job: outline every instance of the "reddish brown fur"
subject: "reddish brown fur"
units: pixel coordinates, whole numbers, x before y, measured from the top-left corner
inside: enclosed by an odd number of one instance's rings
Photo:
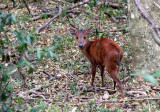
[[[96,72],[96,67],[99,66],[100,66],[102,81],[102,86],[104,86],[104,67],[106,67],[106,69],[111,76],[114,81],[114,90],[115,88],[116,82],[120,90],[122,98],[123,96],[124,98],[124,93],[121,81],[120,82],[119,75],[120,63],[122,59],[123,55],[123,52],[121,48],[113,41],[107,38],[104,38],[93,41],[89,41],[86,37],[90,34],[91,34],[91,29],[89,29],[85,31],[76,31],[76,30],[71,28],[70,30],[71,34],[76,36],[76,40],[80,48],[80,49],[83,53],[90,61],[92,65],[92,78],[91,85],[93,86],[95,76]]]

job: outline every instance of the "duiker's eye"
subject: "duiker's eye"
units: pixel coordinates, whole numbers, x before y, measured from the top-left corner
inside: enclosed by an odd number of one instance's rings
[[[75,38],[78,40],[78,37]]]
[[[86,37],[83,38],[86,39]]]

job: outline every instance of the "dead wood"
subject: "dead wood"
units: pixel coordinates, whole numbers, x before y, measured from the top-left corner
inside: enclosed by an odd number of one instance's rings
[[[143,7],[139,0],[134,0],[136,5],[138,8],[141,14],[151,25],[151,31],[152,37],[156,43],[160,46],[160,30],[159,32],[160,26],[157,26],[159,25],[155,23],[155,22],[146,11]]]
[[[81,2],[71,6],[72,7],[67,8],[69,7],[65,8],[61,8],[63,7],[59,6],[59,13],[52,18],[42,26],[37,29],[37,33],[38,33],[43,29],[49,25],[53,20],[60,16],[61,16],[61,15],[64,11],[68,12],[68,10],[71,10],[82,5],[87,4],[91,1],[88,0],[84,0],[86,1]],[[107,0],[102,2],[97,3],[96,7],[97,6],[102,5],[107,3],[108,5],[120,7],[123,5],[115,5],[114,3],[114,5],[110,3],[109,4]],[[37,16],[36,18],[32,18],[32,20],[36,20],[42,17],[43,16]],[[47,14],[51,14],[53,13],[49,13]]]
[[[0,4],[0,9],[4,9],[8,7],[8,6],[4,4]]]
[[[31,19],[33,21],[37,20],[41,18],[45,15],[48,17],[51,16],[53,16],[54,13],[56,13],[56,11],[52,11],[57,8],[59,7],[56,6],[51,7],[53,8],[47,9],[43,9],[46,10],[53,10],[50,12],[41,14],[41,15],[36,16]]]
[[[120,21],[116,20],[116,18],[114,16],[109,13],[105,12],[106,15],[110,17],[113,21],[113,22],[118,23]]]
[[[42,72],[45,74],[50,78],[52,78],[54,76],[48,72],[47,72],[43,70]]]
[[[32,14],[30,10],[26,0],[23,0],[24,3],[30,15],[32,16]]]
[[[129,81],[130,79],[131,81],[131,77],[129,76],[125,78],[122,80],[122,83],[125,83]]]
[[[156,91],[160,91],[160,88],[156,88],[152,86],[151,85],[151,89]]]
[[[104,91],[108,91],[109,94],[113,94],[117,91],[115,90],[109,89],[105,87],[85,87],[87,88],[81,87],[80,89],[82,94],[82,92],[95,92]],[[69,88],[68,90],[70,90]]]
[[[62,13],[62,8],[60,4],[59,7],[59,13],[52,18],[42,26],[37,29],[37,33],[38,33],[52,22],[55,18],[59,17]]]
[[[147,96],[146,92],[140,91],[126,91],[126,94],[133,97],[146,97]]]
[[[45,88],[50,86],[53,84],[50,84],[46,86],[37,86],[37,87],[24,92],[21,92],[17,95],[20,97],[25,100],[35,100],[39,99],[34,97],[42,97],[44,101],[48,102],[52,102],[54,100],[50,99],[46,99],[43,92],[41,94],[40,90],[43,88]]]
[[[109,101],[101,101],[97,103],[122,103],[135,101],[139,102],[142,101],[140,102],[147,100],[160,100],[160,98],[154,98],[150,97],[152,98],[147,98],[137,99],[123,100],[113,101],[107,100]]]
[[[114,30],[110,30],[102,31],[98,31],[99,33],[110,32],[119,32],[123,31],[124,32],[128,32],[123,30],[124,29],[116,29]],[[95,29],[93,32],[94,33],[96,33]]]

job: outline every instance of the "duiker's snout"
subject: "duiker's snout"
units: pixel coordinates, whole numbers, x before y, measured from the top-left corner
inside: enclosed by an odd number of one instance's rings
[[[82,48],[83,46],[83,44],[79,44],[79,48]]]

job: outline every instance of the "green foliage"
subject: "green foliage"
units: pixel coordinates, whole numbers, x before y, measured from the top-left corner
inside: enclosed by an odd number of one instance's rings
[[[88,4],[90,8],[90,9],[93,13],[93,6],[92,2],[88,2],[90,3]]]
[[[46,103],[44,102],[40,102],[42,103],[37,106],[33,107],[30,111],[30,112],[34,112],[45,111],[46,108],[48,108]]]
[[[159,77],[160,76],[160,72],[157,72],[152,75],[149,74],[145,71],[147,70],[143,70],[141,71],[136,73],[136,76],[141,75],[143,76],[144,80],[145,80],[152,83],[152,84],[157,85],[159,84],[157,80],[156,79],[157,75]]]
[[[102,33],[100,37],[100,39],[104,38],[104,33]]]
[[[100,35],[99,34],[99,32],[97,28],[96,29],[96,36]]]
[[[54,52],[52,51],[56,49],[56,46],[47,48],[45,47],[41,47],[33,48],[33,45],[35,45],[38,39],[37,38],[36,39],[37,35],[33,33],[27,33],[25,29],[21,29],[20,24],[21,21],[25,22],[25,21],[29,19],[24,15],[20,16],[22,17],[20,18],[24,20],[17,20],[16,16],[12,14],[8,13],[9,14],[0,12],[0,55],[0,59],[2,59],[0,63],[0,75],[1,73],[0,79],[2,83],[0,85],[0,102],[2,102],[2,107],[1,111],[4,112],[13,111],[13,108],[10,108],[12,103],[12,94],[14,87],[11,83],[10,85],[10,78],[12,74],[12,71],[16,70],[14,69],[19,69],[20,74],[26,75],[29,74],[33,73],[36,69],[34,65],[30,62],[30,59],[25,57],[26,53],[28,56],[28,54],[32,55],[34,59],[33,61],[36,62],[40,61],[44,58],[53,58],[58,61],[58,57],[56,53],[52,53]],[[12,64],[13,65],[8,64],[11,57],[9,56],[15,54],[19,55],[16,58],[16,63]],[[40,108],[41,110],[42,108],[41,104],[40,106],[33,109],[33,111]],[[36,49],[37,51],[37,58],[34,56]],[[12,35],[9,39],[8,33]],[[15,40],[16,41],[12,41],[10,40],[11,38]],[[6,51],[5,47],[9,48]],[[18,100],[19,103],[22,101]],[[14,26],[14,30],[13,28]]]

